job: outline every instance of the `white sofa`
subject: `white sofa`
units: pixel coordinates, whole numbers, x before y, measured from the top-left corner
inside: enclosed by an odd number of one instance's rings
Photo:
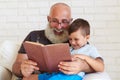
[[[0,80],[17,80],[17,77],[14,75],[13,75],[11,71],[12,71],[12,66],[16,58],[17,52],[20,46],[21,45],[17,44],[14,42],[8,40],[6,41],[5,41],[1,43],[0,44]],[[99,73],[94,73],[88,74],[85,76],[83,80],[111,80],[107,73],[105,72],[102,73],[98,72]]]

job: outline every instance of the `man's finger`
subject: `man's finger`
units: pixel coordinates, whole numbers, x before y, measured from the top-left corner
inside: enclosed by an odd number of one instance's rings
[[[27,60],[23,63],[31,65],[37,65],[37,63],[33,61],[29,60]]]
[[[74,72],[69,71],[62,69],[58,69],[65,74],[74,74]]]
[[[39,67],[35,66],[34,65],[34,70],[39,70]]]

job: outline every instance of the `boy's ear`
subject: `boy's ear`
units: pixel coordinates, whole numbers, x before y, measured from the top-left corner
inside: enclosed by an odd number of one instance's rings
[[[90,37],[90,35],[87,35],[86,37],[87,41]]]

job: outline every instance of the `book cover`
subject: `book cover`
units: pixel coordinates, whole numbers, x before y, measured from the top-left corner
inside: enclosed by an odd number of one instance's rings
[[[40,70],[40,71],[47,72],[57,72],[58,70],[58,65],[60,61],[71,61],[71,56],[69,48],[69,44],[67,43],[60,43],[56,44],[44,45],[40,43],[33,42],[27,41],[26,40],[23,44],[24,46],[29,59],[34,61],[38,63],[37,67],[38,66]]]

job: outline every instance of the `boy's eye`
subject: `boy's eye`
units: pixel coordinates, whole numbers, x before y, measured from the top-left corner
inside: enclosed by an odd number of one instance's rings
[[[77,39],[73,39],[76,41],[80,40],[76,38]]]
[[[69,38],[69,42],[70,41],[73,39]]]

